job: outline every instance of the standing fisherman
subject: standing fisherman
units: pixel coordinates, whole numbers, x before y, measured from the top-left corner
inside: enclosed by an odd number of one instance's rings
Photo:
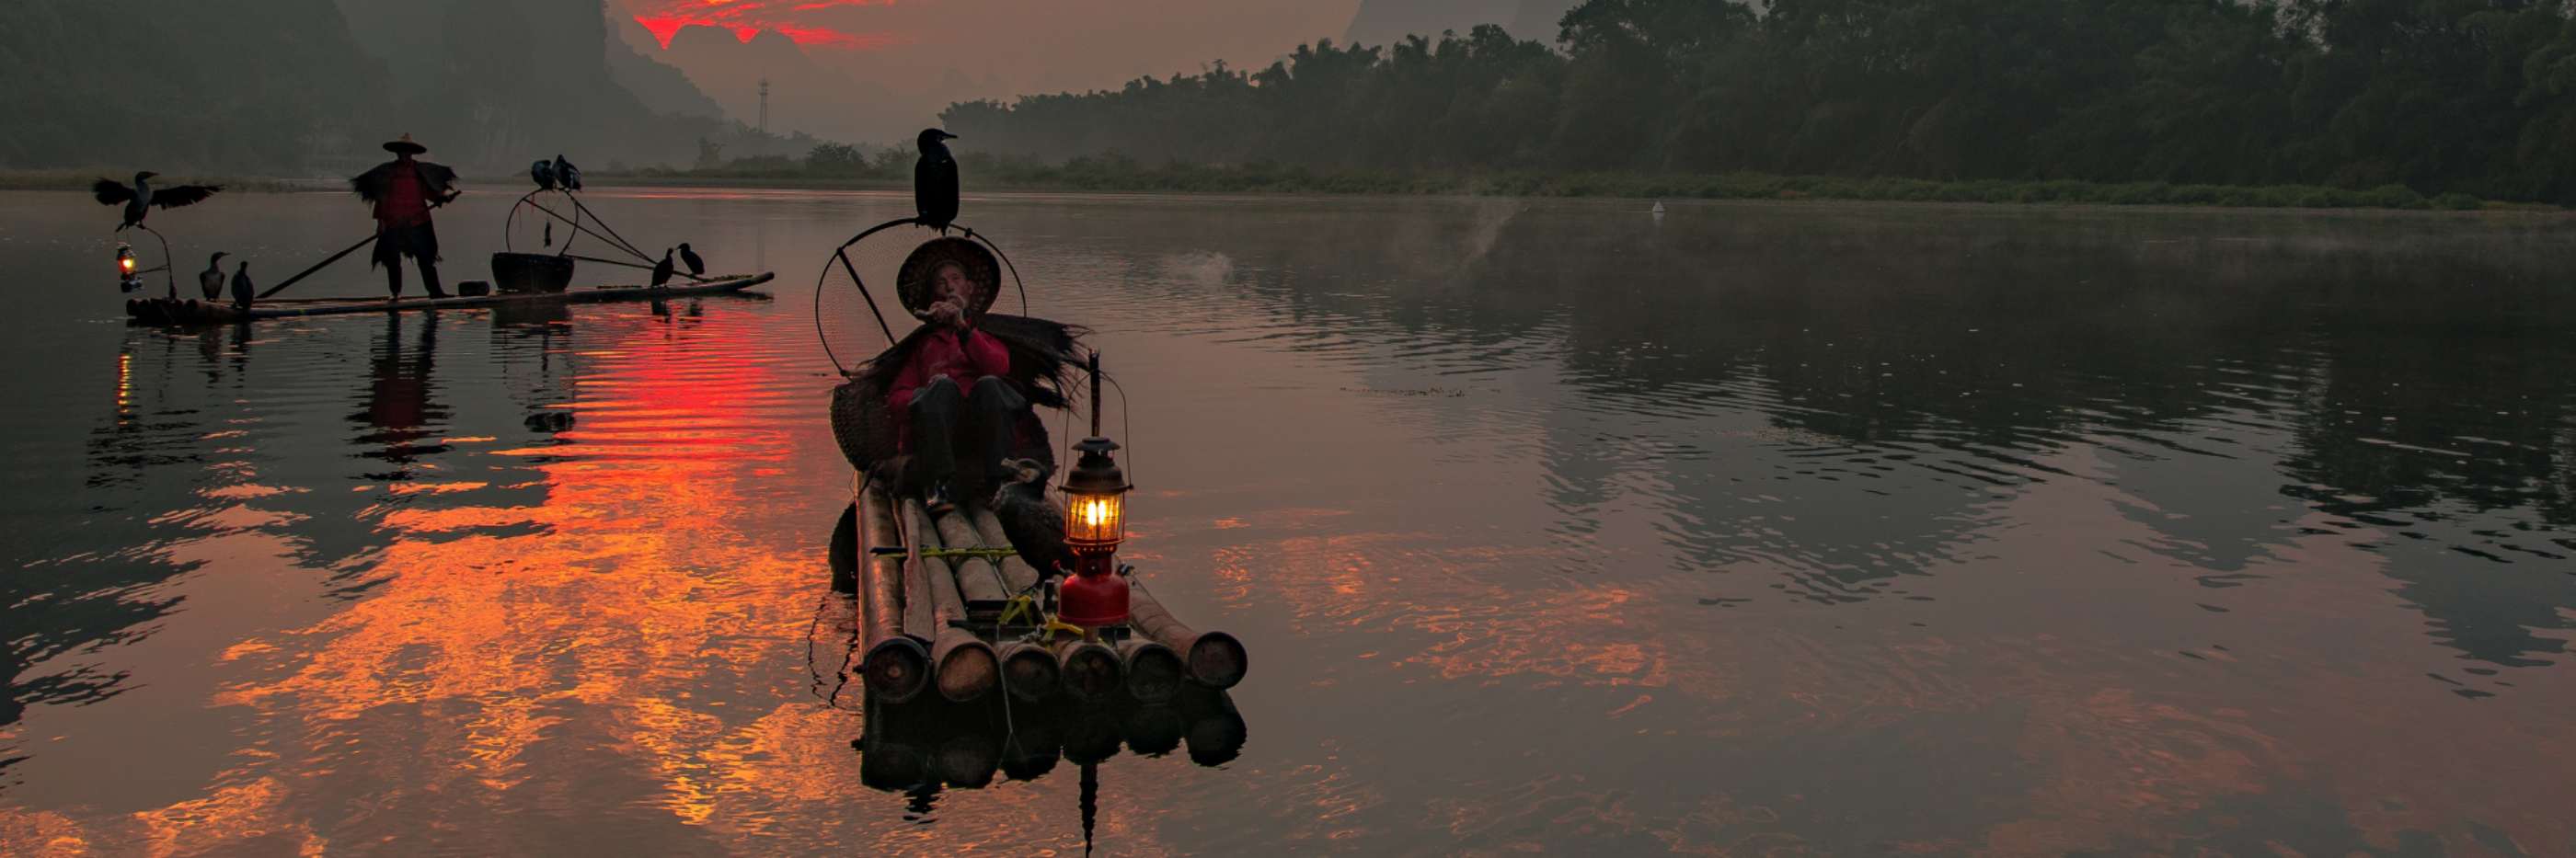
[[[390,301],[399,299],[404,285],[400,265],[403,256],[412,257],[431,298],[446,298],[436,267],[440,257],[430,211],[431,207],[451,201],[461,192],[454,187],[456,172],[443,165],[415,160],[415,156],[428,150],[406,134],[382,147],[398,156],[350,180],[354,191],[373,206],[378,228],[372,263],[386,270]]]

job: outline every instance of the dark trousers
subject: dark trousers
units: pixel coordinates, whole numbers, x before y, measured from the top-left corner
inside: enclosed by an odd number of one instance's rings
[[[1014,450],[1014,425],[1019,414],[1029,406],[1026,399],[1005,379],[993,375],[981,378],[965,393],[947,376],[939,376],[917,391],[909,404],[910,435],[916,483],[924,487],[945,483],[954,487],[955,469],[961,453],[981,477],[1003,473],[1000,462]]]
[[[403,277],[400,266],[403,257],[409,257],[415,262],[430,297],[446,297],[437,269],[440,254],[433,223],[424,222],[405,226],[380,226],[373,261],[386,270],[389,296],[398,300],[403,290]]]
[[[446,297],[435,262],[429,258],[421,257],[414,260],[426,287],[431,297]],[[403,290],[403,275],[398,263],[385,266],[387,274],[389,295],[394,298],[399,298]]]

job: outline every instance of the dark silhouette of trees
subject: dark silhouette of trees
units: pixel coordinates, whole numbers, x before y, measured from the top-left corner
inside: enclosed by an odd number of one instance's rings
[[[1771,173],[1954,180],[1991,179],[2405,187],[2424,193],[2576,203],[2576,2],[2561,0],[1793,0],[1754,5],[1706,0],[1591,0],[1564,15],[1552,45],[1518,39],[1493,26],[1365,48],[1318,41],[1257,72],[1215,65],[1199,73],[1136,80],[1117,90],[956,104],[942,118],[983,152],[1053,161],[1112,153],[1141,161],[1403,171],[1566,170]]]

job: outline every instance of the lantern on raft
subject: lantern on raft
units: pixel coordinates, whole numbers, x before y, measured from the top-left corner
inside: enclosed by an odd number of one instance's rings
[[[1095,352],[1088,361],[1092,382],[1092,435],[1075,446],[1080,455],[1062,487],[1066,497],[1066,545],[1076,557],[1075,573],[1059,586],[1058,617],[1069,624],[1090,628],[1122,624],[1128,620],[1129,584],[1116,570],[1115,553],[1124,536],[1124,497],[1131,488],[1112,455],[1119,445],[1101,433],[1099,411],[1099,357]]]
[[[116,248],[116,260],[119,276],[119,287],[121,292],[132,292],[140,290],[143,285],[135,254],[130,244],[120,242]]]

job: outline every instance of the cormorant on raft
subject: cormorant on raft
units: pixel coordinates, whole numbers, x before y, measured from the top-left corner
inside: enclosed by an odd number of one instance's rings
[[[674,274],[674,261],[672,257],[672,250],[666,248],[666,255],[652,268],[650,285],[655,288],[665,287]]]
[[[557,186],[557,181],[554,170],[554,161],[541,159],[533,162],[530,173],[531,177],[541,190],[554,190]]]
[[[572,164],[559,153],[552,163],[552,175],[557,187],[567,191],[581,190],[582,186],[579,169]]]
[[[131,188],[106,178],[97,179],[92,188],[95,199],[103,205],[123,205],[123,220],[117,231],[142,224],[148,213],[148,207],[155,206],[166,209],[189,205],[206,199],[222,189],[222,185],[179,185],[153,191],[148,185],[148,180],[157,176],[157,172],[144,171],[136,173]]]
[[[1066,517],[1063,507],[1049,497],[1045,483],[1047,469],[1034,459],[1022,458],[1004,461],[1003,466],[1013,477],[998,485],[989,506],[1001,525],[1008,540],[1023,560],[1045,577],[1069,574],[1075,565],[1075,557],[1065,542],[1064,532]]]
[[[959,209],[959,177],[957,164],[943,141],[959,138],[940,129],[930,128],[920,132],[917,141],[920,154],[915,170],[917,215],[922,223],[944,232],[955,219]]]
[[[246,310],[250,307],[256,294],[256,289],[247,271],[247,260],[241,262],[231,281],[233,303],[238,308]]]
[[[205,300],[214,301],[222,295],[227,283],[226,276],[220,267],[220,260],[229,254],[225,252],[216,252],[211,256],[208,268],[200,273],[199,278],[202,293]]]
[[[679,256],[692,277],[702,277],[705,273],[705,264],[703,259],[692,250],[689,243],[683,242],[678,247]]]

